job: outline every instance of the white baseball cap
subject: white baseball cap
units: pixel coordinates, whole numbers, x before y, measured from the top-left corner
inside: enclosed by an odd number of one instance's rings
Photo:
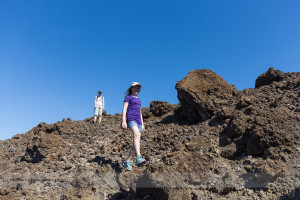
[[[137,82],[133,82],[131,85],[131,87],[135,86],[139,86],[142,87],[142,85],[141,84]]]

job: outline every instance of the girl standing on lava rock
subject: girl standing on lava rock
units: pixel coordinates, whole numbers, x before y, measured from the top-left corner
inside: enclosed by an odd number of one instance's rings
[[[145,130],[142,116],[141,111],[141,102],[138,98],[137,96],[140,92],[141,84],[137,82],[133,82],[130,87],[126,92],[126,96],[124,100],[123,110],[122,115],[122,128],[126,130],[128,128],[130,129],[133,135],[133,144],[130,150],[129,154],[127,158],[123,163],[123,165],[127,170],[131,170],[132,168],[132,164],[131,160],[132,160],[135,153],[137,157],[135,164],[136,166],[140,166],[144,164],[146,161],[142,156],[141,158],[140,149],[140,142],[141,134],[145,132],[143,131]]]

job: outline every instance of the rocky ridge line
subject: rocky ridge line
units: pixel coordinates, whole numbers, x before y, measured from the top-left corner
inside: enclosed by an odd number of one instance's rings
[[[239,91],[210,70],[194,70],[176,84],[180,105],[174,105],[161,101],[152,101],[149,108],[142,108],[146,129],[141,141],[141,151],[148,161],[144,167],[135,167],[130,173],[120,166],[127,154],[132,142],[131,133],[120,129],[121,115],[105,115],[102,126],[94,125],[91,118],[75,121],[68,119],[52,124],[41,123],[25,134],[18,134],[8,140],[0,141],[0,199],[144,199],[261,199],[299,199],[300,171],[300,150],[299,145],[300,123],[300,73],[285,73],[270,68],[267,72],[258,77],[255,88]]]

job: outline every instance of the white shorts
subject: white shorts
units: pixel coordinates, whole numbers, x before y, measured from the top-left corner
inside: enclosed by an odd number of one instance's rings
[[[94,115],[96,116],[100,116],[101,118],[103,110],[101,107],[96,107],[94,111]]]

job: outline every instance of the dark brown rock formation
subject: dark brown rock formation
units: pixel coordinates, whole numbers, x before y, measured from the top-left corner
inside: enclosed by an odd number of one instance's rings
[[[167,113],[171,111],[172,109],[173,111],[173,109],[172,105],[165,101],[152,101],[150,104],[150,111],[154,114],[152,115],[158,116],[162,116],[162,115]]]
[[[121,200],[184,199],[299,199],[300,174],[299,170],[300,156],[300,73],[283,73],[276,71],[282,79],[274,78],[272,69],[260,77],[259,86],[254,89],[248,89],[238,92],[234,86],[229,85],[219,76],[208,70],[197,70],[190,72],[188,76],[176,84],[180,105],[172,105],[162,101],[150,102],[150,108],[142,108],[146,130],[141,139],[141,152],[148,162],[142,167],[135,167],[129,172],[122,167],[122,162],[127,156],[132,143],[131,133],[120,129],[121,114],[104,116],[102,125],[94,125],[91,117],[77,122],[68,118],[53,124],[41,123],[25,134],[16,135],[8,140],[0,141],[0,199],[102,199]]]
[[[279,81],[283,80],[284,76],[284,73],[278,70],[276,70],[273,68],[269,68],[269,70],[265,73],[261,75],[256,79],[255,84],[255,88],[258,88],[265,85],[269,85],[273,82],[275,81]]]
[[[197,70],[190,71],[188,75],[182,80],[177,82],[176,86],[177,94],[179,100],[182,108],[182,114],[191,122],[198,122],[206,120],[211,118],[219,112],[225,109],[232,104],[235,100],[235,95],[237,94],[237,90],[234,85],[230,85],[223,79],[218,75],[211,71],[207,69],[203,69]]]
[[[288,152],[293,143],[299,136],[300,129],[299,112],[295,109],[299,107],[299,99],[300,73],[290,73],[284,74],[277,70],[270,68],[267,73],[260,76],[257,80],[262,79],[258,82],[268,83],[268,85],[260,85],[260,87],[256,89],[250,89],[242,91],[237,95],[238,102],[235,110],[225,130],[230,142],[234,142],[238,146],[247,148],[236,148],[241,150],[237,154],[247,151],[248,154],[253,155],[266,155],[278,157],[279,152],[285,151]],[[274,73],[279,74],[281,78],[275,80],[273,75]],[[269,81],[267,81],[267,77],[271,77]]]

